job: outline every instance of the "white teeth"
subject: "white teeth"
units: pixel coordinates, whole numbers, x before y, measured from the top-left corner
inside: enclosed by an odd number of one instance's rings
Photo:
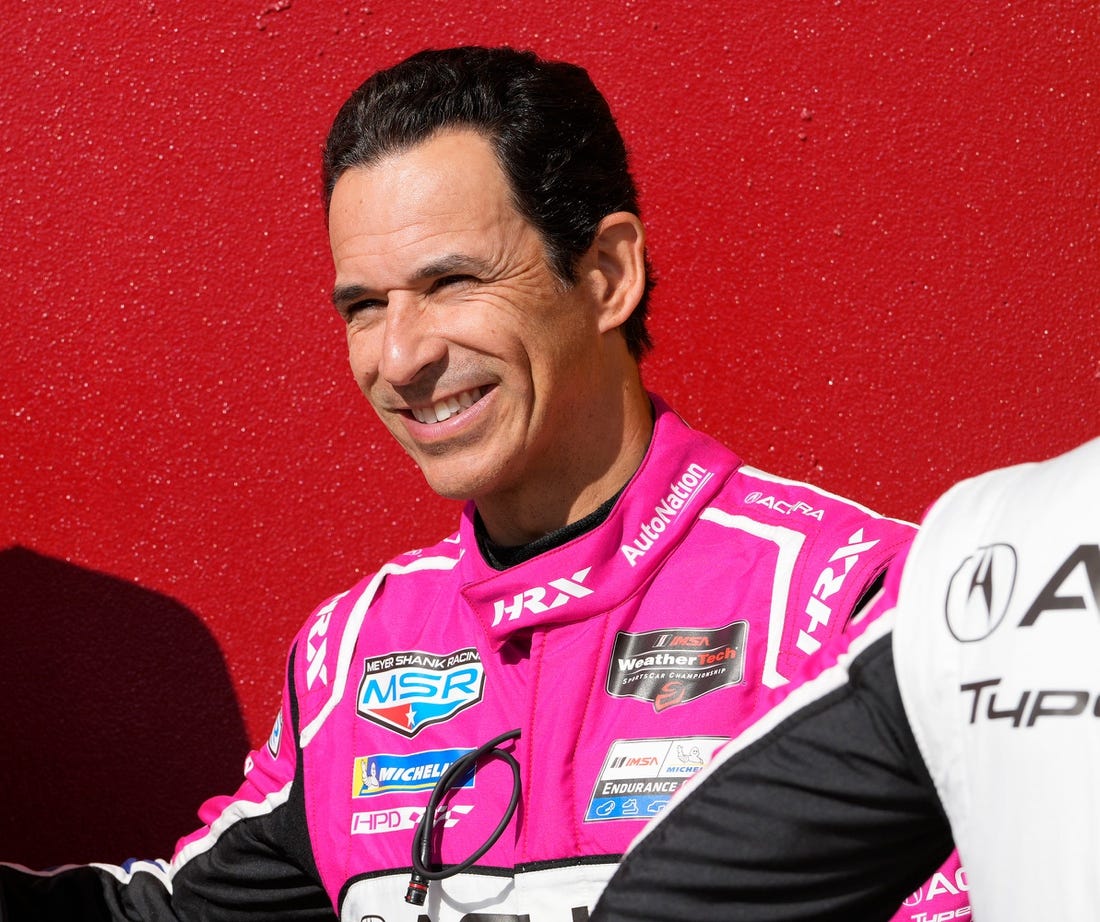
[[[481,388],[475,388],[436,402],[430,407],[414,407],[411,411],[415,419],[422,423],[430,424],[444,421],[468,408],[478,401],[482,395]]]

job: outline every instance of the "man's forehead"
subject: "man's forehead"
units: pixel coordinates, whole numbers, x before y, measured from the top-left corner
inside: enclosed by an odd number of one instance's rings
[[[437,274],[449,267],[476,274],[477,263],[490,264],[499,260],[519,236],[535,230],[515,207],[509,188],[488,140],[473,131],[452,131],[435,135],[423,143],[368,165],[349,168],[334,185],[329,212],[330,241],[338,276],[358,274],[369,268],[393,270],[407,283]]]
[[[414,282],[457,271],[476,274],[507,255],[524,232],[524,220],[510,208],[497,208],[486,202],[479,208],[476,203],[444,203],[434,198],[404,207],[389,201],[375,208],[368,197],[357,200],[342,212],[334,209],[330,224],[330,245],[338,270],[373,267],[399,271],[405,281]]]
[[[387,233],[422,224],[440,228],[485,225],[518,217],[509,185],[488,142],[474,132],[452,132],[438,135],[412,148],[394,153],[368,165],[351,167],[338,179],[333,189],[329,210],[330,233],[335,237],[352,227],[359,232]]]
[[[381,207],[386,199],[406,204],[422,195],[434,201],[457,199],[475,192],[493,198],[511,199],[509,184],[488,139],[471,130],[449,130],[436,133],[420,143],[388,153],[368,163],[350,166],[335,183],[330,208],[339,206],[338,197],[347,205],[350,200],[368,198],[373,208]],[[357,195],[347,195],[348,186],[353,187]]]

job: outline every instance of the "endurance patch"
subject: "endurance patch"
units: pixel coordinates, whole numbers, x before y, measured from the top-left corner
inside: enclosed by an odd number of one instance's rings
[[[667,739],[617,740],[611,745],[596,782],[585,816],[585,822],[631,819],[649,819],[663,811],[669,800],[684,783],[700,770],[727,739],[722,737],[686,737]]]

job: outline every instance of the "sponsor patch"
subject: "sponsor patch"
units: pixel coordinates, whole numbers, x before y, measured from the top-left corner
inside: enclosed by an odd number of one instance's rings
[[[424,727],[448,721],[459,712],[480,702],[484,693],[485,673],[476,648],[466,648],[449,654],[436,654],[419,651],[396,652],[366,659],[358,691],[357,711],[360,716],[411,739]]]
[[[473,750],[456,748],[435,750],[408,754],[381,753],[365,757],[358,757],[354,760],[352,797],[359,798],[391,793],[431,790],[455,760]],[[474,773],[472,768],[463,778],[451,787],[468,788],[474,786]]]
[[[636,538],[630,543],[621,545],[620,550],[631,567],[637,566],[637,560],[644,556],[661,539],[664,532],[675,520],[682,510],[689,505],[714,475],[700,464],[692,463],[681,475],[679,480],[669,485],[669,491],[662,501],[654,507],[652,516],[648,522],[643,521]]]
[[[979,548],[962,562],[952,575],[945,600],[945,610],[948,629],[957,641],[966,643],[981,640],[988,636],[998,627],[1008,611],[1014,589],[1017,567],[1017,553],[1011,545],[998,543]]]
[[[616,740],[610,747],[597,779],[585,817],[585,822],[631,819],[648,819],[662,812],[670,799],[682,785],[704,766],[716,750],[728,740],[723,737],[685,737],[668,739]]]
[[[758,491],[753,491],[744,498],[744,503],[762,505],[779,513],[785,515],[799,514],[814,518],[819,521],[823,521],[824,515],[824,510],[814,508],[801,500],[793,503],[780,500],[773,496],[764,494]]]
[[[266,746],[273,759],[277,759],[279,754],[281,740],[283,728],[282,710],[280,710],[276,718]]]
[[[368,812],[357,812],[352,815],[350,831],[352,835],[380,834],[403,830],[410,830],[416,827],[424,813],[424,807],[399,807],[394,809]],[[452,805],[440,808],[436,813],[436,826],[452,827],[473,809],[472,805]]]
[[[737,621],[719,628],[672,628],[642,633],[618,632],[606,684],[607,693],[616,697],[630,697],[651,702],[656,712],[693,700],[717,689],[738,684],[743,681],[745,644],[748,628],[748,621]]]

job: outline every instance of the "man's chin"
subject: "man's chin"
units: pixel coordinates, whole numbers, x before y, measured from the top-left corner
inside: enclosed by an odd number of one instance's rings
[[[445,499],[461,502],[465,502],[474,498],[475,492],[468,490],[457,487],[452,487],[444,485],[437,486],[429,480],[428,485],[434,493]]]
[[[473,499],[482,492],[480,478],[448,472],[435,472],[422,465],[421,471],[429,488],[443,498],[463,502]]]
[[[431,490],[444,498],[459,501],[477,500],[491,495],[500,489],[501,471],[478,470],[473,464],[463,465],[461,461],[452,460],[446,466],[427,463],[420,465],[421,472]]]

